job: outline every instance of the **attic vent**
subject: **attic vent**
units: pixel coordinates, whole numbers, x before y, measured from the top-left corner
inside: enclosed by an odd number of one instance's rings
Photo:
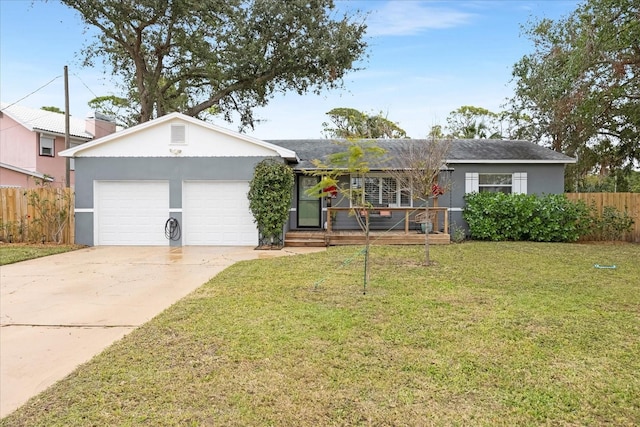
[[[173,145],[174,144],[186,144],[186,126],[184,125],[171,125],[171,139],[170,143]]]

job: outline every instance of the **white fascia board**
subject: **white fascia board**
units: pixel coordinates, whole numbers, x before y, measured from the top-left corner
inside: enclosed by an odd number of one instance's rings
[[[172,120],[177,118],[195,125],[209,129],[274,151],[287,160],[295,161],[299,162],[299,158],[295,152],[273,144],[242,134],[215,125],[180,113],[175,112],[161,117],[106,136],[78,146],[60,152],[59,155],[66,157],[73,157],[84,151],[89,150],[93,147],[104,144],[116,139],[135,133],[140,132],[146,129]]]
[[[237,138],[274,151],[278,153],[282,157],[288,160],[299,162],[300,160],[295,152],[277,145],[269,143],[265,141],[221,127],[189,116],[181,115],[179,117],[196,125],[202,126],[226,135]]]
[[[566,160],[538,160],[524,159],[502,160],[504,159],[496,160],[447,160],[447,163],[455,165],[456,164],[567,164],[576,163],[577,159],[572,159]]]
[[[54,131],[41,129],[39,128],[35,128],[32,130],[38,134],[47,136],[55,138],[60,137],[66,137],[65,133],[59,133]],[[70,135],[70,142],[74,142],[82,144],[86,142],[91,140],[93,138],[86,137],[82,137],[75,135]]]
[[[34,131],[34,129],[30,124],[26,123],[19,118],[10,111],[7,109],[2,109],[0,112],[1,114],[5,114],[14,121],[30,131]]]
[[[42,179],[46,181],[53,182],[53,178],[44,174],[40,173],[36,171],[32,171],[15,166],[4,163],[0,163],[0,167],[3,168],[27,175]]]

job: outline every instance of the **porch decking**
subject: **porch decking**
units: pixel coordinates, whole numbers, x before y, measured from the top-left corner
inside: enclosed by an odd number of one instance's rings
[[[365,245],[365,236],[363,232],[359,231],[348,230],[334,231],[330,232],[321,230],[317,231],[308,231],[294,230],[286,233],[285,238],[285,247],[316,247],[346,245]],[[370,231],[370,243],[376,245],[424,245],[425,239],[425,235],[416,231],[410,231],[406,233],[403,231]],[[429,234],[429,244],[450,244],[450,235],[446,233],[437,232]]]
[[[345,214],[350,212],[351,208],[330,207],[328,210],[326,230],[293,230],[286,233],[284,246],[295,247],[315,247],[345,245],[365,245],[365,234],[360,229],[338,230],[333,229],[332,214],[341,212]],[[396,217],[402,218],[399,229],[386,230],[370,230],[370,243],[378,245],[423,245],[425,241],[425,235],[416,231],[422,221],[417,218],[423,210],[412,208],[391,208],[386,207],[377,209],[379,217],[384,212],[392,213]],[[429,234],[429,244],[450,244],[450,239],[448,217],[448,209],[444,207],[430,207],[431,222],[441,227]],[[370,218],[374,221],[373,212]]]

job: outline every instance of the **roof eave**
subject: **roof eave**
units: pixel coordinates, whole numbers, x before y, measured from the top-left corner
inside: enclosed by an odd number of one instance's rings
[[[33,127],[31,130],[35,132],[46,133],[58,136],[65,137],[65,133],[63,133],[49,129],[46,129],[37,127]],[[89,141],[93,139],[93,136],[74,134],[76,133],[70,133],[70,137],[78,140]]]
[[[571,159],[536,160],[534,159],[481,159],[477,160],[469,159],[448,159],[446,163],[457,164],[512,164],[516,163],[521,164],[573,164],[577,162],[577,159],[569,158]]]
[[[0,163],[0,167],[7,169],[12,170],[16,172],[35,177],[36,178],[42,179],[49,182],[53,182],[54,178],[36,171],[32,171],[22,168],[5,163]]]
[[[5,109],[0,110],[0,114],[5,114],[14,121],[30,131],[34,131],[34,128],[30,125],[26,123],[10,111],[7,109],[10,107],[5,107]]]

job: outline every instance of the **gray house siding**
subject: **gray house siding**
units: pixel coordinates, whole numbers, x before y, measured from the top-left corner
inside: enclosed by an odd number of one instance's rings
[[[467,225],[461,215],[465,205],[464,199],[465,193],[465,178],[467,173],[512,173],[523,172],[527,173],[527,194],[541,195],[546,194],[562,194],[564,190],[564,164],[538,164],[524,163],[504,164],[500,163],[484,164],[448,164],[453,169],[450,188],[447,193],[439,198],[440,206],[446,206],[450,208],[450,222],[452,229],[457,226],[467,229]]]
[[[449,215],[449,223],[451,227],[460,227],[466,229],[468,224],[463,220],[462,215],[465,204],[464,200],[465,192],[465,179],[467,173],[511,173],[525,172],[527,176],[527,194],[562,194],[564,190],[564,164],[506,163],[498,163],[490,164],[484,163],[470,164],[464,163],[452,164],[447,165],[453,170],[446,172],[442,172],[439,180],[442,185],[446,187],[446,193],[438,198],[438,206],[450,208]],[[404,217],[399,213],[394,213],[391,218],[373,218],[371,225],[372,230],[404,229]],[[356,219],[350,216],[348,212],[338,212],[336,220],[332,222],[332,230],[348,230],[359,229]],[[288,225],[289,229],[297,229],[296,202],[297,188],[292,201],[292,209]],[[349,200],[345,197],[340,195],[332,201],[332,207],[349,207]],[[322,223],[327,222],[327,198],[322,198]],[[341,188],[348,188],[348,178],[341,179]],[[423,205],[414,200],[414,207],[418,208]]]
[[[438,198],[439,207],[449,207],[449,224],[455,227],[465,227],[466,223],[462,220],[466,179],[465,174],[469,172],[482,173],[527,173],[527,194],[561,194],[564,190],[564,171],[566,164],[575,163],[575,159],[528,141],[514,140],[452,140],[448,160],[448,167],[453,169],[449,177],[449,172],[443,172],[440,182],[449,182],[446,193]],[[301,140],[275,140],[269,142],[295,151],[301,161],[293,166],[298,174],[315,169],[314,159],[318,159],[326,161],[331,154],[344,150],[344,146],[327,139],[303,139]],[[374,144],[388,151],[389,160],[371,169],[399,168],[403,166],[393,159],[407,145],[423,143],[427,140],[404,140],[376,140]],[[340,212],[332,228],[337,229],[357,229],[357,222],[345,212]],[[396,228],[404,228],[404,223],[398,218],[377,218],[371,228],[389,229],[392,225]],[[294,192],[294,201],[288,226],[292,229],[297,229],[296,201]],[[349,207],[349,201],[339,197],[333,200],[333,206]],[[323,225],[326,221],[326,199],[323,199],[323,221]],[[518,177],[517,184],[522,183],[522,177]]]
[[[161,180],[169,182],[169,196],[170,210],[167,214],[167,218],[174,217],[182,224],[182,181],[195,180],[211,181],[216,180],[247,181],[252,179],[256,164],[268,157],[212,157],[174,158],[86,158],[80,157],[75,159],[76,186],[75,184],[76,207],[75,228],[76,240],[78,244],[94,246],[94,224],[93,220],[94,196],[94,181]],[[182,239],[170,242],[171,246],[182,246]],[[283,158],[273,157],[282,162]]]
[[[381,217],[371,216],[370,230],[405,230],[404,213],[400,212],[392,212],[390,217]],[[348,211],[338,211],[335,219],[332,223],[332,230],[359,230],[360,228],[356,218]],[[288,229],[297,229],[297,186],[294,190],[294,196],[292,199],[292,208],[288,223]],[[339,194],[335,199],[331,199],[331,207],[347,208],[350,207],[349,198],[343,194]],[[322,216],[322,227],[327,221],[327,216],[328,198],[321,198]],[[341,188],[349,188],[349,177],[346,176],[339,179]],[[422,206],[418,201],[414,200],[414,207],[418,208]],[[411,224],[411,227],[417,227],[417,224]]]

